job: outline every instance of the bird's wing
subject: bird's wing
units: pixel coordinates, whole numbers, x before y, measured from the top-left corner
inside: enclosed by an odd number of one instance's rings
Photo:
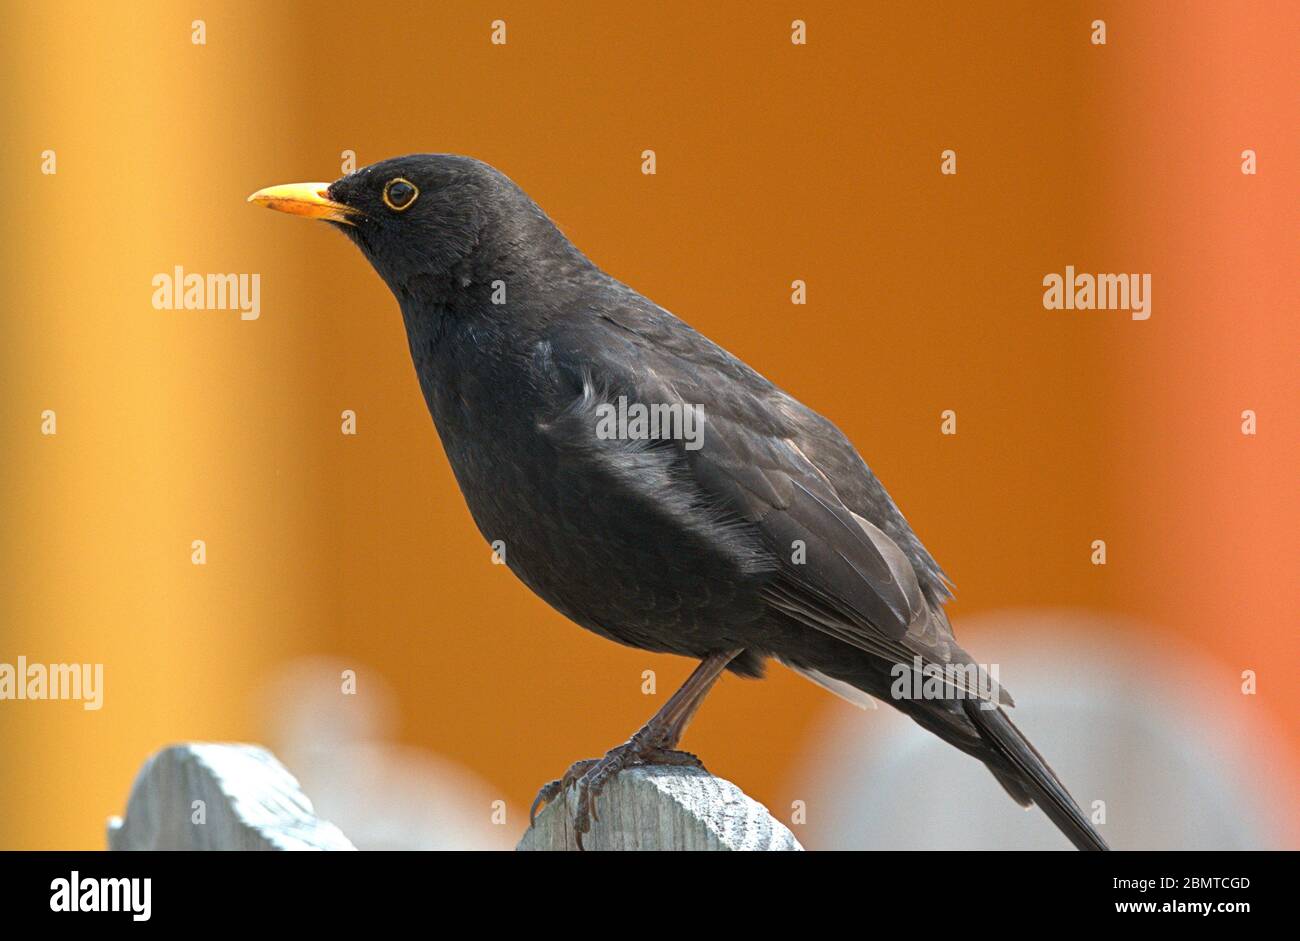
[[[677,464],[718,510],[754,525],[772,559],[772,573],[763,589],[768,605],[801,623],[893,663],[973,664],[956,642],[940,605],[949,596],[942,575],[871,472],[838,429],[665,311],[636,306],[607,312],[554,338],[557,358],[580,377],[586,396],[611,401],[621,395],[633,402],[704,406],[703,445],[693,450],[678,442]],[[957,672],[949,681],[977,696],[998,689],[981,670],[969,683]]]

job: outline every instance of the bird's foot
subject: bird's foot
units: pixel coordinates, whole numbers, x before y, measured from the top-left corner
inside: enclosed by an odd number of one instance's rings
[[[694,754],[647,742],[638,735],[611,750],[602,759],[586,759],[571,766],[562,778],[549,782],[540,789],[530,809],[530,827],[539,809],[564,794],[572,787],[576,789],[573,829],[578,849],[583,850],[583,836],[590,830],[591,822],[600,820],[594,803],[608,781],[626,768],[648,765],[686,766],[704,768],[702,761]]]

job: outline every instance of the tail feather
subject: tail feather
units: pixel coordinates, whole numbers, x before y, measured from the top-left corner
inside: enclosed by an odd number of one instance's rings
[[[1015,773],[1013,777],[994,767],[994,774],[1012,796],[1023,803],[1026,797],[1032,800],[1079,850],[1105,850],[1109,848],[1047,763],[1001,708],[983,710],[979,701],[963,699],[962,704],[969,718],[981,735]]]

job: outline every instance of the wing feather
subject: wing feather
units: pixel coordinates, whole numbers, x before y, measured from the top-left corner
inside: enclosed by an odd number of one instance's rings
[[[941,604],[951,596],[941,570],[921,545],[886,492],[844,436],[833,425],[667,313],[651,307],[604,314],[599,360],[590,362],[590,335],[581,346],[554,339],[555,350],[585,349],[588,359],[574,366],[593,372],[604,395],[623,395],[640,402],[706,406],[703,445],[697,450],[681,449],[679,456],[695,484],[719,510],[753,524],[774,560],[763,594],[770,607],[799,623],[895,664],[975,665],[956,642]],[[972,687],[958,670],[945,676],[969,695],[1010,703],[1010,698],[978,667],[979,682]],[[802,558],[795,548],[800,543],[806,548]],[[709,383],[720,374],[726,383]]]

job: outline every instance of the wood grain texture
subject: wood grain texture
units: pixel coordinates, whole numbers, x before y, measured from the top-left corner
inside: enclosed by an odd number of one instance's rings
[[[599,818],[584,837],[584,849],[592,850],[802,851],[802,847],[788,828],[732,783],[698,768],[646,766],[625,770],[609,782],[595,803]],[[516,848],[521,851],[576,851],[572,828],[572,788],[564,801],[556,800],[539,814],[535,826],[526,832]]]
[[[302,792],[296,779],[266,750],[253,745],[191,743],[168,747],[154,754],[140,770],[129,796],[125,818],[109,818],[108,841],[109,850],[351,850],[355,848],[334,824],[316,818],[311,801]],[[202,822],[196,822],[196,801],[203,801]]]

